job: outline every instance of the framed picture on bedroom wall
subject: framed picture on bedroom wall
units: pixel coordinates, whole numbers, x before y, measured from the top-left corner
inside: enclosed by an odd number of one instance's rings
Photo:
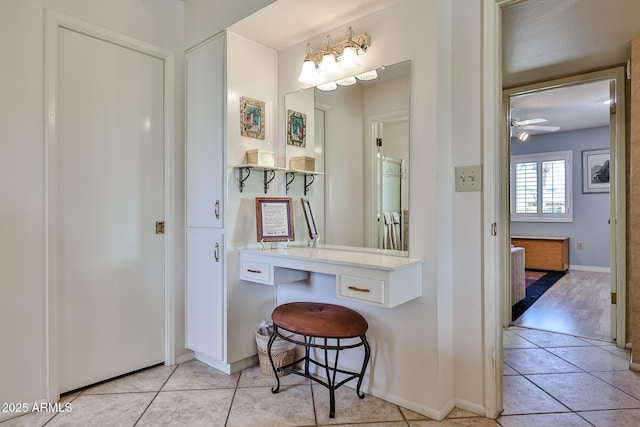
[[[583,169],[582,167],[583,181],[583,193],[608,193],[610,190],[610,174],[609,170],[610,158],[610,154],[609,149],[599,149],[595,150],[586,150],[582,151]]]

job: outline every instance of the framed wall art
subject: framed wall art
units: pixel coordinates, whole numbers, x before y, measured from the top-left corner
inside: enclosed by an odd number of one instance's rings
[[[295,240],[292,210],[292,198],[285,198],[266,197],[262,198],[256,198],[256,208],[257,242],[272,242],[291,241]]]
[[[596,150],[588,150],[582,151],[583,169],[582,168],[583,180],[583,193],[606,193],[610,191],[610,175],[609,171],[610,155],[609,149],[598,149]]]
[[[265,103],[257,100],[246,97],[240,97],[240,115],[241,135],[261,139],[265,139],[264,129],[265,109]]]
[[[288,120],[287,121],[288,130],[287,131],[287,144],[302,147],[306,147],[306,114],[298,112],[292,110],[288,110],[287,113]]]

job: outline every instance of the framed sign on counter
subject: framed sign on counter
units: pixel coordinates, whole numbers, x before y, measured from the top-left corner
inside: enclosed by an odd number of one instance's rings
[[[262,197],[264,198],[256,198],[256,209],[257,241],[262,242],[272,242],[291,241],[295,240],[294,232],[292,208],[292,198],[287,198]]]

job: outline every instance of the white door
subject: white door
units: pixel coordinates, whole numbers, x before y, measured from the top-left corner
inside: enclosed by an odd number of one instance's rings
[[[164,148],[163,61],[143,53],[69,30],[58,29],[58,59],[56,177],[56,273],[58,373],[60,393],[162,362],[164,357],[164,236],[155,233],[155,221],[162,220],[164,211]]]

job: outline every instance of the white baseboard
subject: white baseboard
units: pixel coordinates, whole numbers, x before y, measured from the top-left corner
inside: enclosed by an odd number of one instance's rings
[[[255,365],[259,363],[257,355],[251,356],[231,364],[225,363],[207,356],[197,352],[195,354],[195,359],[196,359],[216,369],[229,375]]]
[[[595,272],[610,273],[610,267],[589,266],[579,265],[569,265],[569,270],[578,271],[586,271]]]

